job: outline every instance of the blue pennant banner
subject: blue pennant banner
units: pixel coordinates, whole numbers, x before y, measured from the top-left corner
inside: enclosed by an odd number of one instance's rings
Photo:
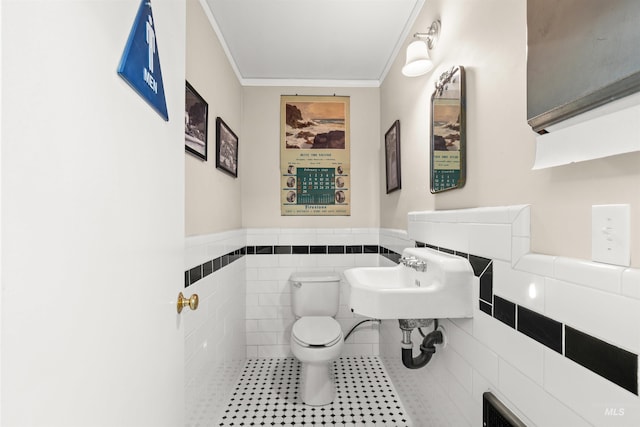
[[[160,64],[157,38],[150,0],[142,0],[118,68],[118,74],[131,86],[168,122],[168,116]]]

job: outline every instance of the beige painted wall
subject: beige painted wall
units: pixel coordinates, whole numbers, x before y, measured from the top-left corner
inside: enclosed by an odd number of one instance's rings
[[[241,181],[216,169],[215,155],[216,135],[215,123],[218,116],[238,135],[241,151],[244,143],[241,131],[242,99],[241,85],[231,67],[216,35],[198,0],[187,0],[186,79],[207,102],[209,106],[208,121],[208,160],[205,162],[185,152],[185,210],[186,214],[185,229],[185,236],[198,235],[241,228]],[[239,168],[244,167],[240,161]]]
[[[404,54],[398,56],[381,88],[381,136],[397,118],[401,123],[402,165],[402,190],[389,195],[380,187],[381,227],[406,229],[406,212],[417,210],[435,210],[528,203],[532,205],[532,252],[591,259],[591,206],[596,204],[625,203],[632,206],[632,266],[640,266],[640,240],[637,235],[640,224],[640,152],[538,171],[532,171],[536,136],[526,124],[526,1],[522,0],[436,0],[426,3],[411,32],[424,32],[434,19],[442,19],[442,32],[437,48],[431,53],[437,68],[425,76],[411,79],[403,76],[400,70],[404,62]],[[468,154],[467,185],[462,189],[435,195],[429,193],[429,101],[438,75],[450,65],[464,65],[467,72],[467,128]],[[383,158],[379,169],[384,170]]]
[[[378,88],[322,88],[300,87],[244,87],[243,92],[243,119],[239,166],[242,183],[242,225],[247,228],[264,227],[337,228],[341,227],[356,228],[379,227],[379,199],[380,177],[379,167],[380,133],[380,104]],[[280,130],[280,95],[307,95],[331,95],[350,96],[351,182],[352,191],[351,198],[352,204],[350,216],[307,217],[280,216],[280,154],[279,150]]]

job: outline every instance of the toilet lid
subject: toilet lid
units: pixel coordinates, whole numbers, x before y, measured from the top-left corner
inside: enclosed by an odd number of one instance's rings
[[[342,331],[339,323],[334,318],[326,316],[309,316],[301,318],[295,322],[292,328],[292,335],[299,341],[305,344],[315,346],[324,346],[329,345],[340,339]]]

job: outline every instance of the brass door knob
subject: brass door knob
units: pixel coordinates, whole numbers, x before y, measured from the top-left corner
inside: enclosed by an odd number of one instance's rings
[[[181,291],[178,296],[177,305],[177,311],[179,314],[182,312],[183,308],[188,306],[192,310],[197,310],[199,303],[199,298],[197,294],[193,294],[189,299],[185,298]]]

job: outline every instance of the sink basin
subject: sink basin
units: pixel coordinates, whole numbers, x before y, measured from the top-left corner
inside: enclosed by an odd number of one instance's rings
[[[467,259],[441,252],[428,248],[405,248],[402,254],[404,258],[410,258],[414,263],[409,262],[405,265],[401,263],[394,267],[365,267],[346,270],[344,274],[350,286],[350,307],[354,313],[380,319],[435,318],[457,318],[472,317],[473,308],[472,301],[474,277],[472,268]],[[421,271],[426,264],[426,271]],[[416,267],[416,261],[420,264]]]

